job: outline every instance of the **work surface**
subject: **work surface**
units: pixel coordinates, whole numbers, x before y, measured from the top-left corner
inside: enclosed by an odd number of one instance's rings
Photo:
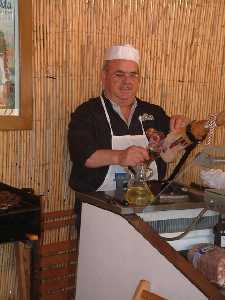
[[[118,191],[102,192],[84,193],[76,192],[76,196],[80,201],[88,203],[111,211],[122,215],[133,214],[144,212],[162,211],[169,210],[177,210],[197,208],[205,208],[204,193],[197,189],[190,187],[189,188],[185,187],[185,192],[181,194],[177,194],[173,192],[167,193],[162,193],[155,203],[146,206],[130,205],[126,206],[126,203],[124,203],[124,194]]]

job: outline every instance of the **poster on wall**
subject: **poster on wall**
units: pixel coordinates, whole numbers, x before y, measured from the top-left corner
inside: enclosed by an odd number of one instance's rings
[[[0,0],[0,116],[19,116],[19,50],[18,23],[18,0]]]

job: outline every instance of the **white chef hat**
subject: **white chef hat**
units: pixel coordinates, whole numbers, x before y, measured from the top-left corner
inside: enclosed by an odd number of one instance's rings
[[[139,56],[139,51],[132,46],[128,44],[124,44],[126,45],[115,45],[107,49],[106,50],[104,60],[109,60],[122,59],[134,61],[138,64],[139,64],[140,54]]]

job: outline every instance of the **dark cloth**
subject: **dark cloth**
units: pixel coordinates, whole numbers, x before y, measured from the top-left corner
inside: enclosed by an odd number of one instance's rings
[[[96,98],[92,98],[78,107],[71,115],[71,120],[69,124],[68,139],[70,157],[73,164],[69,184],[75,190],[82,192],[90,192],[95,191],[100,187],[104,180],[108,170],[108,166],[97,168],[85,168],[85,162],[96,150],[103,149],[111,149],[111,134],[109,125],[99,96]],[[154,120],[143,121],[143,125],[144,129],[153,128],[167,134],[169,131],[169,118],[161,107],[156,105],[145,102],[137,98],[137,106],[134,113],[129,127],[114,110],[110,101],[104,97],[106,106],[111,122],[112,129],[114,135],[133,135],[142,134],[141,124],[138,117],[146,113],[153,116]],[[166,165],[160,158],[156,161],[158,169],[159,179],[162,179],[165,175],[166,169]]]

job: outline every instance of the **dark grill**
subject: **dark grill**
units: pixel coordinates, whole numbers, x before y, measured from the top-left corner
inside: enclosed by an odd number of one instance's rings
[[[19,189],[3,183],[0,183],[0,242],[7,242],[21,240],[26,240],[28,234],[36,235],[40,235],[40,197],[35,195],[31,189]]]

